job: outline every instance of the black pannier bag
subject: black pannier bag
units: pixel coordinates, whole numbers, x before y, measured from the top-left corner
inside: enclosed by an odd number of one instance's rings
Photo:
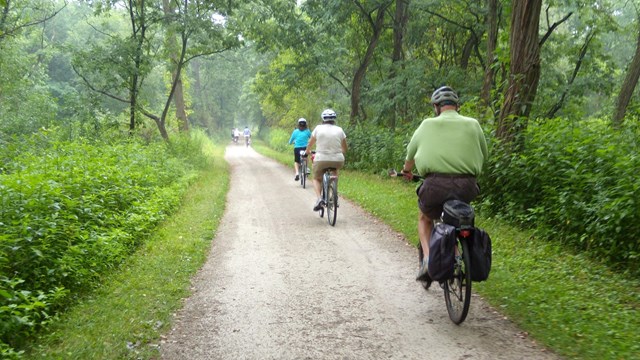
[[[490,272],[492,259],[492,255],[491,240],[488,234],[483,230],[479,228],[475,228],[473,238],[469,245],[470,248],[471,276],[472,281],[478,282],[487,280]]]
[[[452,225],[457,228],[465,227],[472,228],[474,225],[474,209],[468,203],[458,200],[450,200],[444,203],[443,208],[442,220],[447,224]]]
[[[456,236],[456,230],[454,226],[443,223],[437,223],[432,230],[429,248],[429,253],[428,272],[431,278],[436,281],[443,281],[453,278],[454,267]]]

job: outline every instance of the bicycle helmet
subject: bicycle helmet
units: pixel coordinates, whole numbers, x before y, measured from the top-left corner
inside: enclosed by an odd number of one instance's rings
[[[336,112],[331,109],[327,109],[323,111],[321,115],[323,122],[335,121],[337,117]]]
[[[451,87],[447,86],[443,86],[434,91],[431,97],[431,103],[437,105],[459,105],[459,98],[455,91]]]
[[[306,125],[307,123],[306,119],[302,118],[299,118],[298,121],[298,125]]]

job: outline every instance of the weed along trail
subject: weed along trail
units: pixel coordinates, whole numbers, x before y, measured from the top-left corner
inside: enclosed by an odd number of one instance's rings
[[[473,298],[467,320],[459,327],[448,319],[441,288],[436,284],[427,292],[414,280],[417,264],[417,250],[388,228],[346,200],[341,199],[336,226],[332,227],[312,209],[315,198],[311,185],[304,189],[293,178],[293,171],[243,146],[229,146],[224,156],[231,166],[231,183],[226,212],[213,242],[208,260],[193,281],[193,295],[185,300],[183,308],[177,312],[172,330],[162,339],[161,352],[163,359],[507,359],[556,359],[554,355],[522,336],[518,329],[491,309],[478,297]]]

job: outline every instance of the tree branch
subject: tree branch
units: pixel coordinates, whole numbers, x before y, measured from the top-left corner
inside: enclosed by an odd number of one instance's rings
[[[0,40],[6,37],[14,34],[20,30],[27,27],[36,25],[40,24],[49,20],[55,16],[64,9],[68,5],[67,0],[64,0],[64,5],[59,9],[55,11],[48,16],[34,21],[19,25],[13,28],[0,33]],[[3,11],[2,17],[2,21],[0,24],[4,24],[8,15],[10,3],[10,1],[8,0]]]
[[[542,38],[539,43],[539,46],[542,47],[542,46],[550,36],[553,31],[560,25],[567,20],[572,16],[573,12],[569,12],[566,16],[559,21],[554,23],[547,31],[545,35]],[[547,9],[547,14],[548,12],[548,7]]]

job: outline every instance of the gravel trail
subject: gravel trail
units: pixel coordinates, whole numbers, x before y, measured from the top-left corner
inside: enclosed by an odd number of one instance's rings
[[[341,199],[336,226],[332,227],[312,210],[315,197],[310,185],[305,190],[293,178],[293,171],[241,145],[227,147],[225,158],[231,166],[231,182],[226,211],[214,240],[208,260],[193,280],[193,292],[176,315],[172,330],[163,338],[161,345],[162,359],[499,359],[558,359],[555,355],[532,342],[516,327],[485,304],[480,297],[474,296],[467,320],[459,327],[448,319],[441,288],[436,284],[427,292],[414,279],[417,268],[417,250],[405,242],[402,237],[348,201]]]

